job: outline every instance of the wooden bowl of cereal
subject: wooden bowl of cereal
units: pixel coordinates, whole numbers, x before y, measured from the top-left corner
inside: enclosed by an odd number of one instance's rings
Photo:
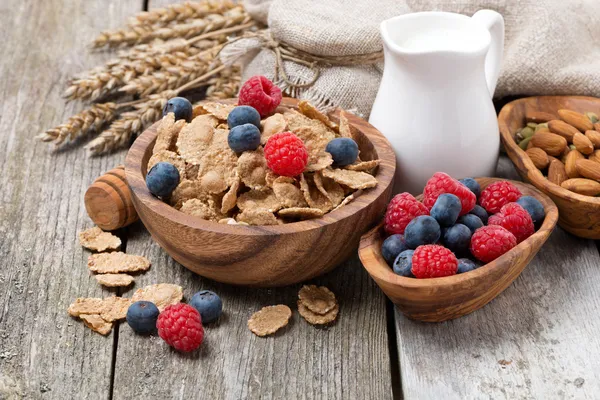
[[[135,207],[143,223],[162,248],[177,261],[199,275],[225,283],[268,287],[289,285],[307,280],[331,270],[356,250],[361,235],[382,217],[391,194],[396,162],[394,153],[388,141],[372,125],[355,116],[336,109],[326,117],[306,103],[301,103],[294,99],[284,98],[275,115],[263,120],[261,142],[267,141],[265,136],[286,130],[294,132],[303,139],[309,152],[308,165],[304,173],[294,178],[278,177],[266,167],[262,153],[244,152],[238,157],[229,148],[224,149],[227,114],[235,103],[235,99],[203,104],[194,109],[194,119],[183,128],[178,123],[159,121],[139,136],[127,154],[125,168]],[[146,187],[145,177],[150,165],[159,161],[169,161],[177,167],[184,178],[169,198],[162,200],[152,195]],[[324,150],[326,143],[336,136],[350,136],[358,143],[360,161],[343,169],[335,167]],[[212,144],[202,149],[202,141]],[[215,126],[206,129],[207,120]]]

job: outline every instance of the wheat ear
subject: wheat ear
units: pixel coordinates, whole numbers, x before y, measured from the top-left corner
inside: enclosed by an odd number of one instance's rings
[[[180,4],[175,4],[162,8],[153,9],[148,11],[142,12],[130,19],[129,24],[130,27],[141,25],[160,25],[164,26],[169,23],[174,22],[180,22],[189,19],[198,18],[202,18],[210,14],[217,13],[222,13],[237,6],[236,2],[228,0],[218,1],[220,0],[210,0],[198,2],[187,2]]]

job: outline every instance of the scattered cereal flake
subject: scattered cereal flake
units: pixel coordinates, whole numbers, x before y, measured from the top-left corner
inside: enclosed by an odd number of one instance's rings
[[[237,105],[231,104],[227,104],[215,102],[205,103],[201,104],[201,106],[207,113],[212,115],[220,120],[226,121],[229,114]]]
[[[240,184],[240,178],[238,177],[233,183],[229,189],[229,191],[223,196],[221,208],[221,213],[225,214],[234,208],[236,205],[238,197],[237,196],[239,190]]]
[[[302,301],[298,299],[298,310],[300,315],[309,323],[315,325],[323,325],[328,324],[332,322],[336,319],[339,312],[339,306],[336,304],[334,308],[326,314],[322,315],[310,311]]]
[[[332,210],[333,211],[334,211],[346,205],[356,198],[361,195],[363,191],[362,190],[358,190],[344,198],[344,199],[337,207]]]
[[[112,252],[108,253],[91,254],[88,259],[88,268],[92,271],[98,273],[117,273],[142,271],[148,270],[151,265],[149,260],[142,256],[128,254],[121,252]]]
[[[174,191],[172,193],[169,199],[169,203],[175,208],[180,209],[185,201],[194,198],[201,197],[201,191],[200,182],[196,180],[186,180],[181,181]]]
[[[108,322],[124,319],[126,318],[126,314],[129,307],[132,303],[132,300],[127,298],[113,296],[104,299],[104,309],[100,314],[103,319]]]
[[[373,169],[379,165],[380,164],[380,160],[376,160],[364,161],[349,165],[348,165],[343,168],[350,170],[355,171],[369,171]]]
[[[139,289],[132,296],[132,302],[142,301],[150,301],[154,303],[161,312],[169,305],[176,304],[182,301],[183,295],[182,287],[177,285],[162,283],[147,286]]]
[[[184,177],[186,169],[186,164],[182,158],[179,155],[172,151],[166,150],[160,150],[151,156],[148,162],[147,167],[148,172],[155,165],[160,162],[167,162],[174,165],[178,170],[180,177]]]
[[[79,239],[82,246],[90,250],[97,251],[116,250],[120,248],[121,244],[120,238],[108,232],[105,232],[96,226],[79,233]]]
[[[309,172],[313,172],[322,170],[328,167],[333,164],[333,159],[330,153],[323,151],[317,157],[314,161],[305,168],[305,171]]]
[[[311,311],[317,314],[324,315],[333,309],[336,305],[336,299],[334,293],[324,286],[308,285],[304,285],[298,293],[298,297],[303,304]]]
[[[134,278],[130,275],[126,274],[100,274],[95,276],[95,277],[99,284],[108,287],[125,287],[130,285],[134,282]]]
[[[278,225],[280,222],[276,217],[272,211],[262,208],[256,208],[252,207],[243,211],[237,215],[237,220],[239,224],[256,225]]]
[[[182,120],[175,121],[174,113],[168,113],[162,120],[158,128],[157,138],[153,150],[153,155],[160,151],[167,150],[173,151],[180,131],[186,125],[186,121],[182,119]]]
[[[104,300],[100,298],[77,298],[74,303],[69,306],[68,311],[69,315],[74,316],[79,316],[83,314],[100,314],[104,309]]]
[[[193,119],[191,123],[187,124],[180,132],[176,143],[177,150],[183,159],[190,164],[199,164],[205,151],[211,143],[215,129],[218,123],[217,119],[209,115],[202,115]]]
[[[269,189],[269,190],[260,191],[256,190],[251,190],[240,195],[237,202],[238,208],[243,211],[254,208],[262,208],[272,212],[279,210],[282,206],[278,199],[273,191]]]
[[[248,327],[255,335],[263,337],[274,333],[287,325],[292,315],[291,309],[285,305],[276,305],[274,306],[268,306],[263,308],[252,315],[248,321]]]
[[[215,195],[210,195],[205,197],[190,199],[184,202],[180,210],[183,213],[207,220],[217,221],[223,218],[225,216],[221,212],[221,204],[220,197]]]
[[[349,187],[353,189],[362,189],[375,187],[377,184],[377,179],[371,175],[367,173],[359,171],[354,171],[342,169],[329,169],[329,168],[322,171],[324,177],[330,178],[341,184]]]
[[[313,177],[308,174],[301,174],[300,187],[306,201],[311,208],[316,208],[321,210],[325,213],[329,211],[333,208],[333,205],[329,199],[322,193],[318,189],[314,183]]]
[[[263,149],[259,148],[258,150],[245,152],[237,159],[237,172],[242,182],[251,189],[255,189],[259,190],[264,188],[267,184],[266,179],[267,173],[269,170],[267,167]]]
[[[108,322],[103,319],[99,314],[83,314],[79,317],[84,323],[84,325],[96,332],[97,332],[103,335],[108,335],[111,331],[113,326],[113,322]]]
[[[293,178],[281,177],[276,179],[273,183],[273,191],[277,199],[281,204],[284,208],[299,207],[306,207],[307,203],[304,197],[302,191],[295,185],[295,181]],[[288,178],[286,179],[279,179],[281,178]]]
[[[217,173],[225,182],[229,188],[237,178],[237,173],[236,168],[238,160],[236,153],[232,151],[228,144],[228,131],[217,129],[215,131],[210,144],[207,148],[200,162],[199,176],[202,177],[210,172]]]
[[[185,177],[184,179],[190,180],[194,180],[198,179],[198,177],[199,165],[192,164],[186,163],[185,168]]]
[[[277,113],[261,121],[262,129],[261,140],[261,144],[265,144],[268,139],[274,134],[286,131],[287,127],[287,123],[283,115],[279,113]]]
[[[318,190],[330,200],[334,208],[338,206],[341,203],[345,196],[344,189],[336,182],[332,179],[328,178],[322,176],[321,172],[316,172],[313,176],[314,183]]]
[[[340,117],[339,130],[340,136],[353,139],[353,136],[351,128],[345,111],[341,111],[340,113]]]
[[[229,188],[222,176],[218,172],[214,171],[209,171],[200,178],[200,185],[202,190],[208,193],[216,194],[224,192]]]
[[[339,127],[324,114],[322,113],[316,108],[311,104],[306,101],[301,101],[298,105],[299,111],[306,116],[312,119],[316,119],[324,124],[329,128],[335,131],[337,131]]]
[[[324,211],[317,208],[299,207],[294,207],[290,208],[286,208],[278,211],[278,215],[282,217],[294,218],[305,219],[317,218],[324,215]]]

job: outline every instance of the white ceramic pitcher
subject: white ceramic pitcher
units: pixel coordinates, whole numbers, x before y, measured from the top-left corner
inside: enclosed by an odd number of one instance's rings
[[[492,98],[500,71],[504,38],[504,20],[498,12],[482,9],[471,17],[458,14],[442,12],[423,12],[403,15],[383,21],[380,28],[384,45],[385,65],[382,79],[369,121],[385,135],[391,143],[397,156],[395,192],[408,191],[414,194],[420,193],[429,177],[437,171],[443,171],[458,179],[466,177],[494,176],[499,148],[499,136],[497,120]]]

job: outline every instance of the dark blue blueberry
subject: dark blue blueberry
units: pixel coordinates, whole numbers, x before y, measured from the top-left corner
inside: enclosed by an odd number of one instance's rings
[[[479,265],[473,261],[467,258],[462,258],[458,259],[458,268],[457,272],[458,274],[468,272],[476,269],[480,267],[480,265]]]
[[[411,249],[415,249],[421,245],[436,243],[440,238],[441,233],[440,226],[434,218],[430,216],[418,216],[411,221],[407,226],[404,233],[407,246]]]
[[[473,233],[478,229],[484,226],[484,225],[480,218],[477,216],[473,214],[467,214],[462,216],[458,219],[458,223],[466,226],[470,229],[471,233]]]
[[[174,97],[167,101],[163,109],[163,116],[167,115],[167,114],[172,112],[175,116],[175,120],[185,119],[188,123],[192,120],[193,112],[193,108],[191,102],[185,98],[181,97]]]
[[[326,152],[329,152],[331,154],[335,164],[339,166],[344,166],[349,165],[355,162],[358,156],[359,151],[357,143],[353,139],[342,137],[344,138],[336,138],[332,140],[327,144],[326,148]]]
[[[483,207],[479,205],[475,205],[475,207],[468,213],[478,216],[481,221],[482,221],[484,225],[487,225],[489,216],[487,212]]]
[[[219,318],[222,313],[222,302],[219,296],[213,292],[208,290],[202,290],[193,295],[189,303],[192,306],[200,313],[201,317],[202,323],[209,323]]]
[[[260,115],[256,109],[250,106],[242,105],[234,108],[229,114],[227,120],[228,125],[230,129],[240,125],[251,124],[255,126],[260,129],[260,122],[261,120]]]
[[[456,196],[452,194],[445,194],[438,195],[438,197],[430,212],[430,215],[437,220],[441,227],[451,226],[455,224],[460,213],[462,206],[460,199]]]
[[[545,218],[545,211],[543,205],[535,198],[531,196],[523,196],[517,200],[517,203],[523,207],[530,215],[536,227],[539,227]]]
[[[137,301],[130,305],[126,314],[126,319],[130,327],[138,334],[148,334],[156,331],[156,324],[159,313],[157,306],[153,303],[148,301]]]
[[[459,180],[459,181],[475,194],[477,198],[479,198],[481,193],[481,188],[479,184],[475,179],[471,178],[466,178]]]
[[[146,184],[150,192],[155,196],[164,197],[170,195],[180,182],[180,175],[178,170],[174,165],[167,162],[159,162],[151,168],[146,177]]]
[[[469,252],[471,237],[472,234],[470,229],[466,226],[462,224],[457,224],[447,229],[445,234],[443,240],[444,245],[456,255],[459,256],[468,254]]]
[[[400,276],[409,277],[414,277],[411,270],[412,268],[412,257],[414,253],[414,250],[405,250],[397,256],[393,264],[393,272]]]
[[[231,149],[238,154],[247,151],[256,150],[260,144],[260,130],[255,125],[247,123],[248,124],[239,125],[230,130],[228,137],[228,144]]]
[[[397,256],[402,252],[408,249],[403,235],[399,234],[394,234],[385,239],[382,245],[382,250],[381,248],[382,255],[388,264],[392,265]]]

